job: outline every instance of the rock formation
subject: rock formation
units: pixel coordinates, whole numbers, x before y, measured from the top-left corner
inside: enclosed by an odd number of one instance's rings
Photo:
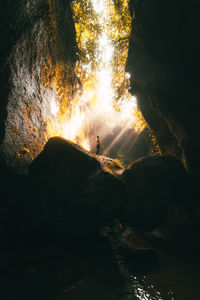
[[[75,32],[69,1],[59,0],[41,1],[20,1],[14,4],[9,1],[3,4],[1,35],[4,42],[1,51],[1,79],[2,83],[0,120],[1,126],[0,139],[4,141],[1,147],[4,155],[1,159],[15,167],[23,167],[22,161],[30,164],[30,174],[26,177],[15,176],[7,167],[2,167],[0,173],[4,179],[2,185],[8,182],[12,189],[1,202],[1,230],[21,232],[63,232],[74,235],[96,232],[108,222],[117,217],[131,225],[155,227],[170,222],[178,210],[176,206],[184,207],[188,205],[187,197],[191,196],[189,206],[191,213],[197,219],[199,212],[198,194],[199,173],[200,164],[199,155],[200,145],[197,134],[199,130],[198,72],[199,66],[199,55],[198,28],[199,22],[197,1],[193,0],[189,3],[185,1],[167,2],[145,0],[131,1],[130,5],[134,18],[127,65],[127,69],[131,74],[132,91],[136,94],[139,106],[148,124],[157,138],[161,149],[165,156],[144,158],[131,164],[121,177],[117,166],[107,159],[103,162],[107,169],[114,168],[113,174],[103,171],[99,162],[92,156],[68,141],[58,138],[51,138],[41,151],[49,137],[45,136],[47,123],[46,115],[53,117],[49,103],[53,91],[48,82],[56,71],[60,62],[71,66],[62,74],[61,87],[65,91],[64,81],[67,80],[69,96],[73,93],[75,79],[73,74],[76,58],[76,49]],[[141,136],[141,151],[139,138],[129,156],[135,159],[139,157],[136,147],[145,155],[151,154],[148,149],[152,147],[145,131]],[[184,168],[176,157],[183,161],[190,175],[188,178]],[[5,119],[7,126],[6,135],[4,125]],[[20,13],[15,7],[23,8]],[[9,19],[4,13],[9,11]],[[9,56],[9,62],[4,63]],[[56,23],[56,36],[54,26]],[[170,208],[173,212],[170,216]],[[6,192],[5,186],[2,190]]]
[[[200,171],[200,161],[199,157],[200,147],[200,143],[197,134],[200,130],[199,119],[199,111],[198,72],[200,65],[199,55],[200,47],[199,33],[200,21],[198,12],[200,3],[196,0],[189,1],[162,1],[140,0],[130,2],[132,12],[134,16],[132,26],[132,31],[127,64],[127,70],[132,74],[131,85],[133,91],[137,96],[139,106],[145,118],[157,137],[158,141],[163,153],[173,154],[184,160],[189,171]]]
[[[143,227],[147,226],[154,227],[165,222],[167,209],[171,206],[180,205],[185,205],[185,197],[187,197],[188,189],[188,179],[184,168],[181,162],[174,157],[170,156],[154,156],[150,157],[145,157],[138,160],[129,165],[122,175],[122,178],[125,184],[127,199],[127,203],[124,212],[125,217],[129,224]]]
[[[75,37],[75,26],[72,20],[71,1],[57,0],[45,1],[47,0],[29,1],[8,1],[4,3],[1,12],[2,16],[1,21],[1,29],[2,42],[0,68],[1,88],[0,131],[0,135],[1,147],[0,152],[3,160],[14,169],[21,173],[25,173],[24,166],[29,165],[32,160],[39,154],[49,137],[47,131],[47,123],[55,121],[55,113],[51,103],[56,107],[56,92],[53,88],[52,84],[53,80],[55,86],[55,73],[59,79],[59,88],[65,90],[65,95],[70,98],[76,79],[74,73],[75,63],[77,59],[76,55],[77,51]],[[63,98],[60,96],[58,101],[62,102]]]
[[[72,143],[59,137],[56,137],[49,140],[41,153],[30,166],[30,173],[27,184],[21,189],[21,193],[5,206],[1,213],[1,223],[5,230],[20,232],[34,232],[59,233],[64,232],[74,236],[81,235],[87,235],[92,233],[96,233],[101,229],[103,225],[120,216],[122,207],[124,206],[124,190],[122,182],[117,178],[109,173],[105,172],[98,161],[83,150]],[[15,226],[13,229],[13,222]]]

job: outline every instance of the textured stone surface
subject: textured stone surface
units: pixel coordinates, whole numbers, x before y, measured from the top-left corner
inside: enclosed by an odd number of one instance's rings
[[[76,53],[75,28],[72,19],[72,14],[70,6],[71,1],[57,0],[48,1],[44,0],[36,1],[8,1],[1,6],[1,19],[0,36],[1,40],[0,77],[1,82],[0,93],[0,153],[6,163],[20,173],[25,173],[27,167],[31,162],[41,151],[46,142],[50,136],[47,127],[48,120],[51,123],[56,121],[57,117],[53,111],[52,105],[56,105],[56,91],[52,88],[51,81],[55,74],[55,69],[60,70],[60,76],[62,79],[59,83],[60,88],[68,91],[72,94],[75,77],[74,72],[74,64],[77,58]],[[61,71],[61,66],[64,66]]]

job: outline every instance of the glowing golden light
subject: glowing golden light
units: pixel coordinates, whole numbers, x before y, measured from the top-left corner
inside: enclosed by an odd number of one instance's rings
[[[106,0],[92,0],[92,2],[94,9],[97,14],[100,14],[104,12],[106,5]]]
[[[52,115],[56,116],[58,114],[59,110],[58,102],[57,104],[55,100],[56,99],[52,99],[51,104],[51,111]]]
[[[62,136],[80,145],[85,149],[90,150],[90,132],[97,127],[96,135],[106,135],[106,131],[110,131],[116,127],[121,127],[120,133],[115,139],[119,138],[127,128],[131,127],[138,132],[143,128],[145,123],[137,107],[136,98],[129,93],[129,80],[131,75],[125,72],[125,65],[128,52],[128,46],[131,27],[131,19],[128,8],[128,0],[122,0],[120,12],[112,0],[74,0],[72,5],[73,9],[77,39],[77,44],[81,54],[79,62],[76,65],[75,74],[81,83],[81,87],[73,88],[76,92],[72,93],[70,87],[63,84],[65,77],[64,69],[68,66],[61,65],[56,67],[53,79],[48,85],[52,89],[50,110],[51,118],[47,118],[47,127],[48,137],[55,135]],[[48,70],[44,68],[44,81],[47,86]],[[54,28],[56,33],[57,27],[55,23],[55,19],[52,14],[52,28]]]

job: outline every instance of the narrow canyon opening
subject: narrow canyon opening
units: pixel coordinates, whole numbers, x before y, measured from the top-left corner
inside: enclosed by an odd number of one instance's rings
[[[8,165],[19,172],[26,172],[28,166],[41,151],[48,139],[54,136],[58,136],[68,139],[81,146],[92,153],[96,153],[96,136],[100,136],[101,142],[101,155],[119,159],[127,165],[133,160],[132,153],[133,146],[140,133],[147,125],[137,105],[137,98],[130,93],[130,80],[131,74],[125,71],[128,52],[132,21],[130,13],[128,0],[120,1],[94,1],[72,1],[67,4],[63,1],[56,2],[50,1],[22,1],[18,20],[21,36],[13,48],[8,61],[10,69],[10,89],[8,99],[5,135],[1,148],[1,155]]]
[[[199,38],[199,0],[170,0],[166,1],[154,0],[9,0],[1,2],[0,19],[0,171],[0,230],[2,239],[0,245],[1,269],[0,299],[47,299],[51,300],[78,299],[96,300],[125,299],[179,300],[199,299],[200,201],[200,143],[198,135],[200,129],[199,114],[200,109],[199,92],[200,45]]]

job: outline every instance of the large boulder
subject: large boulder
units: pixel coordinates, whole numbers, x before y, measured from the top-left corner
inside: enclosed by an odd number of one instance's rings
[[[54,137],[49,140],[41,153],[33,162],[30,166],[30,182],[24,200],[22,207],[22,211],[18,211],[18,219],[20,215],[21,223],[18,230],[23,231],[57,233],[63,232],[75,235],[82,235],[96,232],[105,224],[120,213],[124,197],[122,182],[114,176],[104,171],[98,161],[88,153],[73,143],[64,139],[58,137]]]
[[[144,157],[134,162],[126,169],[122,175],[125,185],[127,197],[127,203],[125,207],[124,215],[129,224],[143,226],[154,226],[165,222],[165,218],[168,207],[178,204],[184,204],[184,201],[187,190],[187,176],[184,168],[181,162],[174,157],[165,155],[167,156],[160,156]]]

